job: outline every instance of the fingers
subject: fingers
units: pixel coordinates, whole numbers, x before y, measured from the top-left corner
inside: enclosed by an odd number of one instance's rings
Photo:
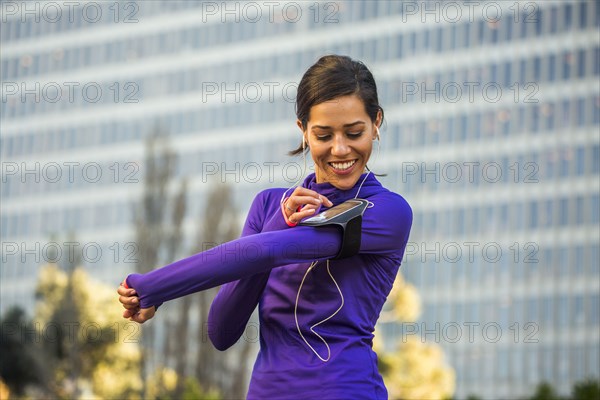
[[[332,207],[333,205],[333,203],[326,197],[322,195],[319,195],[320,198],[323,204],[327,207]]]
[[[149,308],[141,309],[132,315],[129,319],[135,322],[137,322],[141,324],[154,317],[155,313],[155,307],[153,307]],[[124,315],[125,317],[125,313],[124,311]]]
[[[321,205],[328,207],[333,206],[333,203],[326,197],[312,190],[302,187],[296,187],[291,195],[284,204],[284,209],[285,217],[292,223],[297,223],[304,218],[312,216]]]
[[[290,209],[295,211],[300,206],[311,204],[317,207],[322,204],[322,200],[317,196],[317,197],[297,195],[296,196],[292,195],[288,200],[286,204],[286,207],[289,211]]]
[[[132,309],[140,307],[139,306],[139,301],[138,297],[119,296],[119,300],[122,304],[124,308],[128,309]]]
[[[125,286],[119,286],[117,290],[117,293],[122,296],[133,296],[137,295],[137,292],[134,290],[136,289],[128,288],[130,289],[123,287]]]
[[[323,204],[327,207],[333,206],[333,203],[325,196],[321,195],[314,191],[306,188],[301,187],[297,187],[292,194],[288,199],[286,203],[286,209],[290,212],[295,212],[300,206],[309,205],[314,205],[316,209]]]
[[[154,316],[156,310],[155,307],[141,309],[140,306],[139,298],[135,289],[125,287],[123,282],[117,289],[117,293],[119,294],[119,301],[125,309],[122,314],[123,318],[129,319],[131,321],[137,322],[141,324],[150,319]]]
[[[308,206],[304,206],[301,211],[293,213],[289,218],[292,222],[297,222],[309,216],[311,216],[315,213],[316,209],[314,207]]]
[[[135,290],[126,288],[123,286],[119,286],[116,292],[120,295],[119,297],[119,301],[127,310],[131,310],[139,307],[139,299]]]
[[[124,310],[122,315],[123,317],[124,318],[129,319],[139,311],[139,309],[136,309],[132,310]]]

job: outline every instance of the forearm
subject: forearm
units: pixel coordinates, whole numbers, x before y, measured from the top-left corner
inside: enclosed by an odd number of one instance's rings
[[[140,299],[140,307],[146,308],[199,291],[204,290],[270,270],[276,267],[288,264],[331,258],[337,254],[341,245],[341,236],[336,227],[297,227],[295,228],[247,236],[218,246],[209,250],[178,261],[145,274],[133,274],[128,276],[127,284],[136,290]]]
[[[224,350],[228,348],[236,342],[242,334],[249,319],[258,303],[269,278],[269,270],[267,272],[256,274],[249,277],[225,284],[220,289],[217,295],[213,301],[209,312],[207,324],[207,329],[210,340],[217,349]]]

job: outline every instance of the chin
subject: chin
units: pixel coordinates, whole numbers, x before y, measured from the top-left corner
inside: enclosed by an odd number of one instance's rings
[[[331,181],[330,181],[332,185],[341,190],[347,190],[351,189],[355,186],[358,181],[360,177],[360,174],[359,176],[353,177],[344,178],[342,179],[335,177],[335,180]]]

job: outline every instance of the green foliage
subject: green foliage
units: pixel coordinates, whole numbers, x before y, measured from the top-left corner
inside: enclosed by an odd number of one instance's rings
[[[537,385],[535,392],[531,396],[526,398],[525,400],[600,400],[600,380],[588,379],[583,381],[574,383],[570,397],[566,397],[560,396],[550,384],[546,382],[543,382]]]
[[[12,392],[18,395],[23,395],[26,385],[35,384],[43,384],[43,379],[42,370],[40,361],[36,356],[36,338],[37,336],[34,324],[26,318],[24,311],[18,307],[11,307],[0,321],[0,326],[2,327],[0,341],[0,376]]]
[[[534,393],[528,400],[559,400],[561,399],[554,389],[550,384],[546,382],[541,382],[543,383],[538,384]]]
[[[218,392],[212,391],[205,392],[202,388],[196,378],[190,377],[186,377],[185,382],[184,391],[181,398],[183,400],[196,400],[200,399],[207,400],[220,400],[221,398]]]
[[[600,400],[600,380],[587,379],[587,380],[580,382],[576,383],[573,388],[571,398],[573,400]]]

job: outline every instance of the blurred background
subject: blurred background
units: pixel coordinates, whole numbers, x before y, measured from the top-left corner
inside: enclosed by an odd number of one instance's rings
[[[299,158],[286,155],[301,143],[294,110],[295,89],[304,71],[324,54],[342,54],[363,61],[375,75],[386,120],[370,166],[385,186],[407,198],[415,219],[400,274],[376,330],[375,346],[391,399],[598,398],[600,370],[600,8],[596,1],[321,1],[152,1],[1,1],[1,182],[0,398],[244,398],[258,346],[259,323],[255,315],[238,343],[225,353],[215,351],[207,338],[206,315],[216,289],[164,304],[152,322],[141,326],[122,319],[115,289],[128,273],[147,271],[237,237],[254,195],[268,187],[291,187],[312,170]]]

